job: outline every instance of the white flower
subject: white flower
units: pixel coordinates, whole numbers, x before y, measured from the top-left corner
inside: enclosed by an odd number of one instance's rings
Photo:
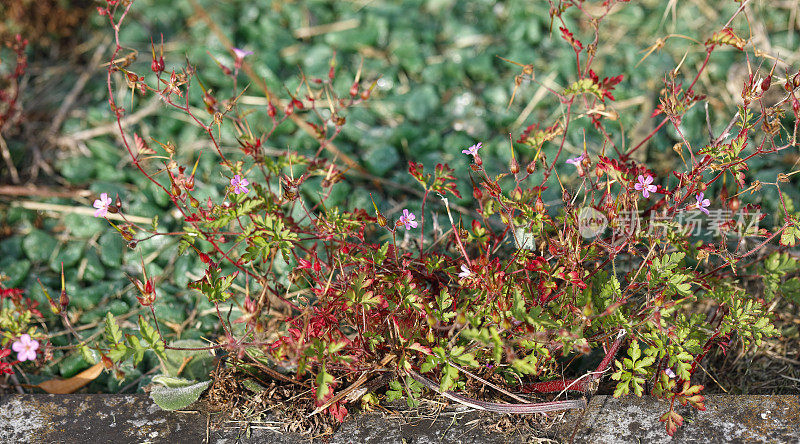
[[[471,276],[471,272],[468,266],[464,264],[462,264],[461,267],[461,273],[460,273],[457,275],[461,278],[466,278],[470,276]]]

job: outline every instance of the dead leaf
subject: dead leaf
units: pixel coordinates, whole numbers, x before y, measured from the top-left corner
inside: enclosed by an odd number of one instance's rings
[[[70,378],[57,380],[56,379],[45,381],[35,386],[51,394],[68,394],[73,393],[86,385],[98,377],[103,370],[103,366],[102,362],[98,362],[98,363],[78,374]]]

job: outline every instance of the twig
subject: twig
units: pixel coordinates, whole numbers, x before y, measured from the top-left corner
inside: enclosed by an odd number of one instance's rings
[[[514,413],[518,414],[533,413],[542,413],[573,409],[584,409],[587,405],[586,400],[582,399],[537,403],[513,404],[506,404],[486,402],[466,397],[450,391],[441,391],[439,385],[410,369],[406,369],[405,372],[420,383],[444,397],[460,404],[480,410],[502,413]]]
[[[356,28],[360,25],[360,20],[356,18],[349,19],[340,21],[316,26],[303,27],[294,30],[293,34],[295,38],[302,39],[324,34],[343,31]]]
[[[47,139],[52,139],[55,134],[60,128],[68,112],[78,97],[95,70],[91,69],[84,69],[81,74],[68,94],[64,99],[61,105],[55,115],[49,129]],[[110,42],[110,38],[108,37],[96,48],[88,66],[95,67],[99,64]]]
[[[484,384],[489,386],[502,393],[514,399],[523,403],[527,403],[529,401],[504,389],[478,376],[459,366],[448,360],[448,364],[463,373],[475,379]]]
[[[12,182],[17,184],[20,183],[19,175],[11,157],[10,152],[7,145],[5,140],[0,133],[0,151],[8,169],[11,177]]]
[[[39,211],[52,211],[66,213],[71,213],[85,215],[93,215],[95,210],[91,208],[78,207],[55,204],[49,204],[32,201],[20,201],[18,202],[12,202],[12,207],[21,207],[27,209]],[[140,224],[151,224],[153,219],[146,217],[126,215],[124,218],[121,214],[107,213],[106,217],[109,219],[132,222]]]
[[[68,190],[64,191],[42,186],[22,186],[0,185],[0,196],[32,196],[46,198],[51,198],[55,197],[64,198],[89,197],[94,194],[89,190]]]
[[[374,369],[363,372],[361,376],[352,384],[333,397],[324,404],[318,407],[306,417],[311,417],[325,410],[332,405],[342,399],[365,383],[368,379],[368,375],[373,372],[381,369]],[[380,362],[380,366],[383,367],[396,357],[393,355],[388,355]]]
[[[88,129],[71,134],[59,137],[53,142],[63,146],[74,146],[80,141],[92,139],[99,136],[114,133],[118,130],[116,121],[106,125]],[[158,109],[160,100],[154,97],[145,107],[120,120],[123,127],[127,127],[137,123],[150,115]]]

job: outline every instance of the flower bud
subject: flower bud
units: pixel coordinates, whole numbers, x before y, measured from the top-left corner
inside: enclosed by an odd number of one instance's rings
[[[519,173],[520,169],[518,163],[514,157],[512,157],[509,167],[509,171],[513,174],[515,175]]]
[[[536,163],[535,161],[531,161],[526,167],[526,172],[529,174],[531,174],[535,172],[536,167]]]
[[[293,107],[299,110],[303,110],[304,109],[304,105],[303,102],[293,97],[291,102]]]
[[[473,196],[476,200],[480,200],[483,198],[483,194],[481,189],[477,186],[473,188]]]
[[[291,102],[285,106],[284,110],[284,114],[288,116],[292,114],[293,114],[294,110],[293,102],[292,104]]]
[[[276,114],[276,110],[274,106],[270,101],[268,104],[267,111],[268,115],[270,118],[274,118]]]
[[[358,94],[359,87],[358,82],[354,82],[351,87],[349,93],[351,97],[356,97]]]

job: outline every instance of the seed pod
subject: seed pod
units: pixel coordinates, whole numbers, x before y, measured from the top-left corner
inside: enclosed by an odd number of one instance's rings
[[[269,118],[274,118],[276,114],[276,110],[274,106],[270,101],[268,104],[267,110]]]
[[[536,162],[535,161],[531,161],[526,167],[526,171],[528,174],[532,174],[535,170],[536,166]]]
[[[539,195],[535,203],[534,208],[537,213],[544,213],[546,210],[544,203],[540,196]]]
[[[740,206],[740,202],[738,198],[734,196],[728,202],[728,207],[731,211],[735,212],[739,210]]]
[[[520,169],[518,163],[514,157],[512,157],[509,167],[509,171],[513,174],[515,175],[519,173]]]
[[[61,294],[59,299],[59,303],[61,308],[64,309],[69,305],[70,300],[66,291],[66,289],[62,289]]]
[[[349,93],[351,97],[356,97],[358,94],[358,89],[359,91],[358,85],[359,87],[358,82],[354,82],[351,87]]]
[[[760,88],[761,86],[762,91],[766,91],[770,88],[771,84],[772,77],[773,76],[769,75],[761,82]]]

